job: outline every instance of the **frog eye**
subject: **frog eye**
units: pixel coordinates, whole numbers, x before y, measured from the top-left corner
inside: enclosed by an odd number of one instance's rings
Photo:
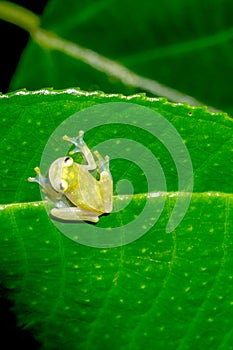
[[[60,185],[59,186],[61,191],[64,192],[68,189],[68,184],[65,180],[61,180]]]
[[[72,165],[73,163],[73,159],[70,157],[65,157],[64,160],[64,166],[67,166],[68,167]]]

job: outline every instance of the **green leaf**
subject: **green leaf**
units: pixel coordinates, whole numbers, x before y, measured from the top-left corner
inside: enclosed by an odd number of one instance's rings
[[[41,26],[72,42],[119,62],[140,75],[154,80],[195,97],[199,100],[220,109],[232,111],[232,102],[231,89],[233,74],[231,56],[231,43],[233,35],[231,18],[229,16],[233,9],[233,2],[213,0],[211,4],[198,0],[190,0],[188,6],[185,0],[150,1],[146,0],[143,4],[130,0],[120,3],[116,1],[85,1],[79,2],[72,0],[66,1],[50,0],[41,19]],[[51,49],[48,45],[41,47],[35,41],[31,41],[26,48],[11,86],[12,90],[26,87],[30,89],[37,89],[46,86],[51,86],[55,88],[66,88],[72,86],[79,86],[83,89],[90,90],[99,89],[106,92],[134,93],[135,89],[125,86],[116,78],[112,78],[96,70],[84,63],[72,57],[72,53],[68,54]],[[160,96],[165,94],[161,91]],[[36,65],[31,64],[36,61]]]
[[[0,237],[1,283],[7,288],[20,324],[26,326],[42,344],[42,349],[143,349],[232,349],[233,288],[232,259],[233,245],[231,235],[233,225],[232,162],[232,136],[233,120],[223,113],[211,113],[207,109],[180,104],[172,104],[163,99],[153,99],[138,95],[127,97],[120,95],[106,95],[102,93],[88,93],[77,90],[57,91],[45,90],[32,92],[22,91],[0,97],[1,133],[1,213],[0,217],[1,233]],[[135,221],[135,215],[139,216],[146,203],[156,212],[165,199],[164,207],[157,223],[151,222],[151,217],[145,217],[143,224],[148,231],[141,237],[129,244],[111,248],[95,248],[77,243],[63,234],[48,216],[36,185],[27,182],[27,178],[33,175],[33,168],[39,164],[44,149],[53,131],[71,115],[81,111],[77,120],[77,130],[93,106],[100,108],[115,102],[124,103],[138,111],[145,107],[162,115],[180,134],[190,154],[193,166],[194,190],[189,208],[184,218],[172,233],[166,234],[166,227],[178,196],[182,202],[188,197],[188,192],[176,193],[179,188],[178,175],[172,155],[161,142],[146,131],[145,115],[140,118],[141,126],[131,125],[131,114],[127,125],[121,122],[90,127],[84,138],[91,148],[108,140],[126,138],[143,144],[161,164],[167,183],[167,192],[162,194],[160,188],[155,189],[155,196],[147,193],[146,180],[138,166],[127,160],[127,148],[120,148],[121,159],[113,159],[110,164],[115,185],[125,178],[132,183],[135,191],[129,204],[127,194],[121,197],[115,194],[114,206],[121,205],[122,210],[101,218],[96,228],[121,227],[126,238],[131,232],[127,230],[126,223]],[[97,115],[92,124],[101,117]],[[144,152],[137,157],[144,158]],[[56,148],[53,157],[57,157]],[[158,114],[155,119],[158,125]],[[85,225],[91,229],[93,225]]]

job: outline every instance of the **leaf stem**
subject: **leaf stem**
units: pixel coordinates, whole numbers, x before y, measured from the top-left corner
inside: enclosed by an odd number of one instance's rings
[[[64,53],[89,65],[93,68],[104,73],[109,76],[119,79],[124,85],[142,89],[158,96],[165,96],[170,100],[176,102],[186,102],[192,105],[204,105],[192,97],[184,94],[176,90],[159,83],[156,81],[140,76],[119,63],[109,59],[91,50],[69,41],[61,38],[50,32],[41,29],[33,33],[34,40],[40,45],[52,50],[57,50]]]
[[[91,50],[59,37],[54,33],[40,28],[40,22],[39,17],[30,11],[19,6],[9,2],[1,1],[0,4],[0,18],[16,25],[24,29],[29,32],[31,36],[40,46],[45,47],[50,50],[56,50],[68,55],[89,65],[95,69],[104,73],[108,76],[114,77],[121,81],[125,85],[144,90],[158,96],[164,96],[172,101],[179,102],[185,102],[191,105],[204,105],[202,103],[192,97],[172,88],[166,86],[154,80],[138,75],[121,64],[105,57]]]
[[[38,16],[32,12],[22,7],[12,3],[4,1],[0,1],[0,19],[1,19],[16,25],[32,34],[35,31],[39,28],[40,24],[40,20]]]

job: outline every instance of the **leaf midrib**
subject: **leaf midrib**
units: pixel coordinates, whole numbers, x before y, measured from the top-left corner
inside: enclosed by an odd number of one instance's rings
[[[224,197],[225,198],[231,196],[233,197],[233,193],[229,193],[213,191],[205,192],[162,192],[158,191],[158,192],[145,193],[141,193],[130,195],[123,195],[113,196],[113,200],[116,201],[128,200],[129,198],[137,200],[138,199],[148,199],[165,197],[170,198],[176,198],[193,196],[198,197],[198,196],[202,197],[211,198],[209,197],[216,198],[220,198]],[[16,208],[19,209],[26,209],[26,207],[32,207],[37,208],[42,206],[43,208],[48,202],[46,201],[35,201],[31,202],[23,202],[3,204],[0,205],[0,211],[6,209]]]

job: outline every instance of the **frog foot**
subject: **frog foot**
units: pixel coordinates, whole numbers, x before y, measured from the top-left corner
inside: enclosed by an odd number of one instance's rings
[[[50,187],[51,187],[48,181],[48,179],[41,174],[40,169],[39,167],[35,167],[34,170],[36,173],[36,177],[29,177],[28,180],[30,182],[34,182],[39,184],[42,189],[42,193],[43,191],[46,195],[47,194],[50,192]]]
[[[28,180],[29,182],[33,182],[38,183],[41,187],[45,187],[46,179],[42,174],[41,176],[40,169],[39,167],[35,167],[34,170],[36,173],[37,174],[36,177],[29,177]]]
[[[63,136],[63,140],[67,141],[71,143],[76,146],[75,147],[74,150],[70,151],[69,154],[82,153],[84,148],[86,145],[83,139],[84,131],[80,130],[78,136],[76,137],[69,137],[66,135]]]
[[[93,152],[97,159],[98,159],[97,164],[98,162],[98,167],[100,171],[100,173],[105,172],[103,171],[109,172],[109,163],[110,157],[106,155],[104,158],[102,157],[98,151],[95,151]]]

